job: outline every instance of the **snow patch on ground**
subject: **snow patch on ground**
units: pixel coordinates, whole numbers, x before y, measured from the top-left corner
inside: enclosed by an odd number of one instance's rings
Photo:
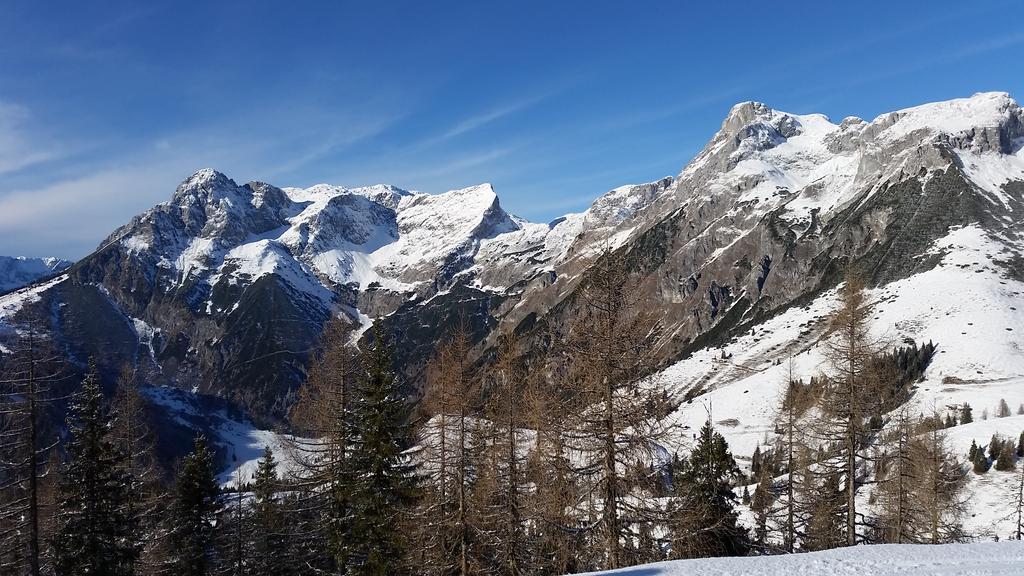
[[[38,302],[41,298],[42,293],[69,278],[66,274],[62,274],[45,282],[31,286],[26,287],[4,295],[0,297],[0,323],[15,315],[25,304],[30,303]]]
[[[792,555],[700,559],[672,561],[648,564],[594,574],[614,574],[622,576],[871,576],[1012,576],[1024,574],[1024,544],[1014,541],[965,544],[928,545],[883,545],[863,546]]]

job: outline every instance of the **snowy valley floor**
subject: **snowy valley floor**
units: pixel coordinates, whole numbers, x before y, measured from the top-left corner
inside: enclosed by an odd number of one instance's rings
[[[877,545],[838,549],[821,552],[779,556],[701,559],[662,562],[599,573],[629,576],[881,576],[911,575],[918,576],[1024,576],[1024,543],[1011,541],[969,544],[925,545]]]

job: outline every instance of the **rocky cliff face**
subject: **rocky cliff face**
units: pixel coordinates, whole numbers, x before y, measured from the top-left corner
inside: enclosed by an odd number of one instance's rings
[[[574,310],[572,296],[602,249],[624,250],[648,302],[666,328],[656,356],[663,365],[804,302],[835,285],[845,264],[856,263],[880,286],[929,270],[941,259],[931,248],[958,226],[979,225],[1001,249],[991,260],[1017,278],[1023,275],[1020,212],[1024,207],[1024,113],[1008,95],[992,93],[885,114],[870,122],[851,117],[835,123],[820,115],[794,115],[751,102],[735,105],[707,146],[678,175],[647,184],[617,188],[598,198],[588,210],[544,224],[528,223],[505,212],[490,184],[433,195],[384,186],[351,189],[329,185],[283,189],[257,182],[241,185],[212,170],[201,170],[181,184],[171,199],[119,228],[94,252],[57,279],[0,298],[0,322],[15,327],[26,304],[53,310],[53,332],[77,361],[94,354],[110,365],[130,360],[144,366],[154,381],[226,398],[266,422],[280,418],[304,377],[305,361],[326,318],[338,313],[361,325],[380,318],[394,336],[401,362],[413,386],[438,336],[462,317],[469,321],[480,353],[502,332],[514,332],[527,344],[550,326],[564,329]]]
[[[836,285],[846,264],[854,264],[880,286],[930,269],[938,260],[925,254],[954,228],[977,223],[1003,243],[1002,264],[1019,278],[1022,224],[1013,217],[1022,210],[1021,181],[1024,177],[1021,108],[1005,94],[980,94],[971,98],[923,106],[882,116],[871,122],[849,117],[836,125],[821,115],[795,115],[773,110],[758,102],[736,105],[708,145],[646,209],[625,222],[628,238],[619,244],[643,280],[643,292],[663,320],[666,335],[657,355],[665,364],[709,344],[723,341],[742,326],[748,327]],[[552,294],[519,300],[508,315],[529,318],[532,325],[564,325],[571,308],[541,324],[548,302],[562,301],[574,291],[579,275],[568,262],[554,269],[559,280],[542,290]]]

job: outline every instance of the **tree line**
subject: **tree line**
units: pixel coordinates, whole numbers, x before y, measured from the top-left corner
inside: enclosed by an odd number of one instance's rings
[[[843,284],[827,336],[820,342],[829,368],[806,383],[794,376],[793,360],[776,407],[774,438],[756,450],[746,474],[709,416],[691,438],[678,417],[678,387],[643,374],[663,333],[620,255],[606,252],[576,294],[578,312],[561,332],[552,329],[534,350],[521,350],[508,334],[486,351],[487,362],[472,362],[475,347],[464,324],[443,335],[427,368],[421,399],[413,406],[394,374],[390,339],[376,326],[370,343],[357,350],[350,325],[329,321],[290,415],[291,431],[278,455],[266,448],[253,475],[219,487],[213,446],[201,435],[167,479],[156,470],[138,375],[126,367],[110,400],[105,398],[94,365],[69,399],[69,415],[58,446],[44,442],[41,402],[52,400],[46,389],[60,371],[57,357],[31,335],[5,362],[0,481],[0,574],[82,574],[285,575],[296,574],[552,575],[621,567],[666,559],[798,552],[873,542],[936,543],[963,540],[967,463],[948,448],[940,414],[915,415],[906,404],[936,347],[932,344],[887,350],[869,331],[874,303],[854,275]],[[749,508],[754,522],[740,523],[740,503]]]

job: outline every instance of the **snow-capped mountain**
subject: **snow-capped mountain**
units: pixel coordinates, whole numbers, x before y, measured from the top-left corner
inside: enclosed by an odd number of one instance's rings
[[[72,263],[63,259],[50,257],[46,258],[35,258],[0,256],[0,294],[8,292],[26,286],[43,278],[55,275],[70,267]]]
[[[131,358],[146,366],[155,382],[228,398],[262,423],[280,417],[303,378],[305,362],[323,323],[332,314],[341,314],[364,326],[379,318],[400,345],[395,351],[412,387],[438,336],[462,317],[468,321],[480,353],[501,333],[513,333],[526,346],[551,328],[566,329],[574,310],[573,295],[602,249],[625,251],[649,305],[666,327],[651,371],[701,360],[710,350],[783,321],[791,327],[772,348],[749,347],[768,355],[799,349],[814,337],[814,318],[796,317],[812,309],[823,315],[844,265],[854,262],[868,273],[875,288],[931,294],[931,305],[998,306],[1023,278],[1020,211],[1024,209],[1024,112],[1008,94],[987,93],[885,114],[871,121],[786,113],[752,101],[734,106],[705,148],[674,177],[610,190],[586,210],[542,225],[507,214],[490,184],[435,195],[390,186],[283,188],[257,182],[240,185],[214,170],[201,170],[183,182],[168,201],[132,219],[62,277],[0,297],[0,323],[17,324],[28,303],[51,306],[55,331],[77,361],[93,354],[109,369]],[[922,311],[918,300],[890,310],[908,337],[955,342],[946,325],[915,320]],[[695,393],[736,384],[741,376],[720,367],[711,374],[675,366],[680,384]],[[967,353],[951,351],[943,360],[968,366]],[[1010,377],[1015,359],[999,369]],[[969,263],[950,259],[976,253]]]

